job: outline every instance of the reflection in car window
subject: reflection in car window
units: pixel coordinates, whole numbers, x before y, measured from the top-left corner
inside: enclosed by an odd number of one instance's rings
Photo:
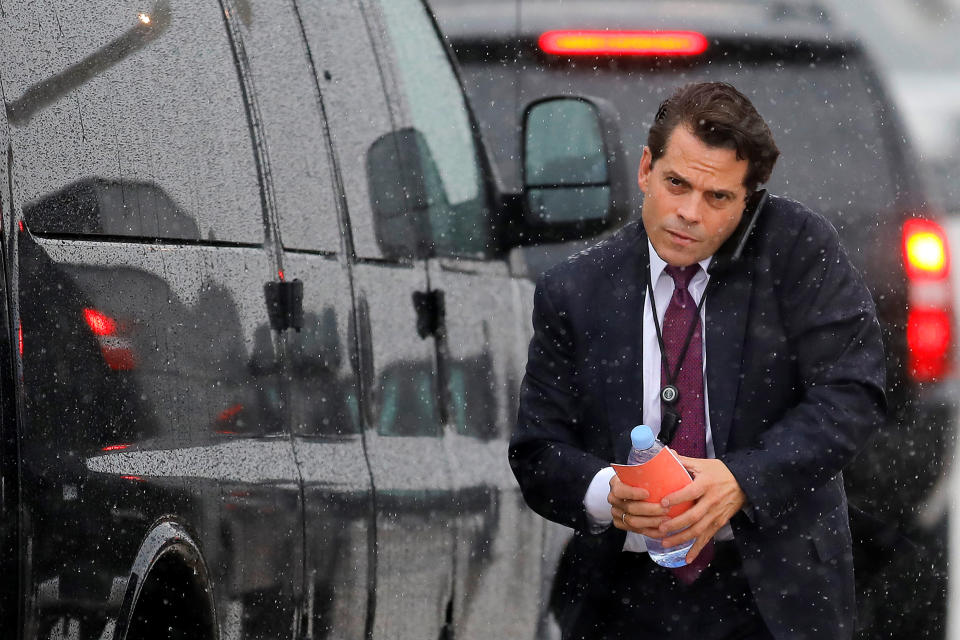
[[[288,362],[291,376],[288,382],[290,386],[289,412],[297,435],[313,435],[336,436],[359,432],[357,400],[351,375],[345,372],[346,367],[342,333],[345,328],[338,319],[335,306],[327,306],[319,313],[305,312],[302,329],[289,340]]]
[[[228,241],[259,245],[264,236],[256,168],[251,151],[249,131],[230,45],[216,3],[159,2],[153,13],[138,13],[129,3],[110,0],[73,0],[60,3],[55,11],[34,2],[7,6],[2,34],[7,60],[4,90],[11,127],[15,128],[13,153],[21,168],[18,187],[25,202],[39,202],[59,193],[57,207],[36,220],[38,232]],[[54,209],[63,215],[55,224],[43,229]],[[162,203],[154,195],[160,188],[167,194]],[[74,196],[82,212],[69,204]]]
[[[489,440],[496,437],[497,418],[496,413],[496,402],[491,382],[494,378],[489,354],[485,353],[480,357],[454,362],[451,367],[448,384],[448,390],[451,413],[449,419],[458,434]]]
[[[378,391],[380,396],[378,400],[377,432],[381,435],[390,436],[419,436],[440,437],[440,424],[437,406],[435,400],[431,364],[427,362],[420,363],[412,362],[389,367],[381,374]]]
[[[429,217],[433,243],[438,253],[459,255],[482,254],[486,249],[489,238],[488,217],[481,171],[461,88],[440,41],[436,36],[432,22],[420,0],[379,0],[399,76],[396,80],[401,87],[402,99],[413,127],[423,135],[441,180],[430,187],[444,191],[427,195],[431,204]]]

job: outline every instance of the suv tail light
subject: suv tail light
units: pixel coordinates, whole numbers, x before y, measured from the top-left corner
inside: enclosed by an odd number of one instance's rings
[[[541,50],[549,54],[570,56],[575,55],[624,55],[647,56],[663,55],[672,56],[688,56],[702,54],[708,47],[708,41],[702,33],[688,31],[647,31],[562,30],[545,32],[540,36],[538,43]]]
[[[943,378],[949,373],[953,348],[953,319],[952,294],[949,277],[949,251],[945,233],[940,225],[929,220],[910,219],[903,226],[903,256],[908,285],[907,339],[910,375],[916,382],[928,382]]]

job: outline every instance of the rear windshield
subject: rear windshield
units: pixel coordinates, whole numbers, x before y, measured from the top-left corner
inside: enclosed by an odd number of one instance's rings
[[[770,125],[782,154],[769,185],[771,191],[811,204],[845,227],[863,214],[875,218],[879,211],[893,208],[897,190],[893,161],[883,135],[894,136],[883,128],[881,97],[865,76],[860,59],[854,55],[804,61],[761,57],[761,61],[728,63],[716,58],[702,64],[657,69],[620,60],[606,61],[589,58],[546,62],[535,54],[521,66],[517,84],[511,87],[508,67],[461,50],[465,81],[506,186],[515,188],[519,179],[517,133],[504,131],[505,109],[519,113],[523,105],[539,97],[566,93],[602,97],[612,101],[620,114],[621,134],[630,167],[637,167],[651,121],[659,103],[681,84],[711,80],[729,81],[747,95]]]
[[[752,101],[771,127],[781,153],[770,184],[771,190],[829,212],[850,209],[869,211],[892,207],[896,189],[881,129],[874,96],[855,64],[848,61],[837,60],[814,65],[790,63],[760,64],[742,69],[696,68],[678,77],[667,74],[646,74],[640,82],[653,100],[645,101],[649,114],[655,113],[657,103],[680,83],[719,79],[731,82]],[[648,114],[644,114],[641,128],[645,136],[650,123]]]

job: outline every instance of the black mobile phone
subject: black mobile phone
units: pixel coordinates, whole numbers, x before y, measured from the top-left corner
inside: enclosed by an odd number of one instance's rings
[[[742,218],[734,232],[718,250],[707,271],[712,275],[724,270],[740,259],[748,239],[767,200],[768,194],[767,189],[761,189],[756,191],[748,197]]]

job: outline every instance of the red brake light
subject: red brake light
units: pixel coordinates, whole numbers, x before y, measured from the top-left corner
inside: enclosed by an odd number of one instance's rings
[[[929,280],[945,279],[949,273],[949,256],[945,234],[941,226],[929,220],[911,219],[904,224],[903,235],[903,256],[908,278],[912,280],[920,279]]]
[[[86,308],[83,311],[84,318],[87,324],[96,336],[109,336],[115,333],[117,328],[116,321],[110,317],[94,309]]]
[[[907,327],[907,340],[909,351],[909,367],[912,377],[919,382],[927,382],[942,378],[948,372],[949,364],[950,345],[952,341],[951,316],[947,310],[934,308],[916,308],[909,311]]]
[[[561,55],[624,55],[647,56],[661,55],[686,56],[702,54],[708,48],[708,41],[703,34],[690,31],[647,31],[559,30],[545,32],[540,37],[538,43],[541,50],[548,54]]]
[[[948,245],[945,232],[939,224],[930,220],[910,219],[904,223],[902,241],[903,260],[908,282],[908,307],[907,326],[908,368],[911,378],[917,382],[929,382],[944,378],[950,373],[953,348],[952,295],[949,277],[950,266]]]

